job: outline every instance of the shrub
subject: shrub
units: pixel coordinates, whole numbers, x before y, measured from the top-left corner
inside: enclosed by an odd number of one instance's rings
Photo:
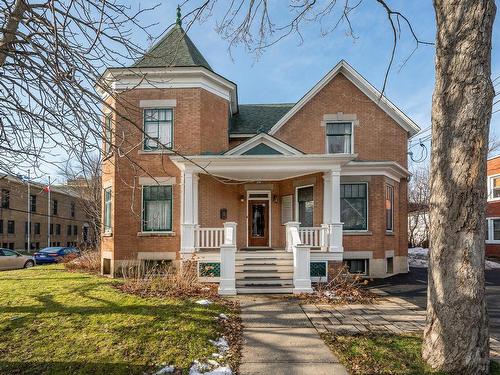
[[[80,256],[68,257],[64,257],[64,264],[66,269],[71,270],[88,272],[95,273],[99,273],[101,266],[101,261],[99,251],[86,249],[82,251]]]

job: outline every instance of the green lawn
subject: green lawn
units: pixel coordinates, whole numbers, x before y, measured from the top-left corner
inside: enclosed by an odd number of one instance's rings
[[[351,375],[391,374],[406,375],[413,375],[442,374],[444,373],[434,371],[425,364],[421,357],[421,352],[422,338],[417,335],[403,335],[377,334],[348,336],[340,335],[324,334],[323,337],[325,341],[337,355],[342,363],[347,367]],[[500,375],[500,366],[493,361],[490,368],[490,375]]]
[[[220,312],[231,313],[226,308],[215,304],[204,306],[182,300],[144,298],[122,293],[110,284],[115,281],[87,274],[68,272],[61,266],[44,266],[25,270],[0,272],[0,374],[142,374],[156,371],[163,364],[170,364],[186,370],[194,359],[202,359],[217,351],[207,340],[218,338],[221,329],[216,318]]]

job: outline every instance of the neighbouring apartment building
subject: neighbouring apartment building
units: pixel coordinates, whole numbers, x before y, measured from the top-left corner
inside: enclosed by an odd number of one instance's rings
[[[236,83],[217,73],[185,33],[179,22],[143,57],[129,68],[108,68],[101,77],[115,92],[106,99],[113,110],[106,109],[104,125],[102,269],[104,274],[115,275],[124,264],[197,258],[200,280],[220,282],[219,290],[224,294],[259,292],[309,292],[311,281],[326,280],[342,261],[352,272],[371,277],[384,277],[407,271],[407,179],[407,141],[420,128],[343,59],[294,104],[239,104]]]
[[[487,219],[487,228],[486,255],[489,256],[500,257],[500,155],[492,158],[487,161],[487,187],[488,191],[487,200],[487,211],[486,215]]]
[[[4,175],[0,177],[0,247],[16,250],[34,251],[49,246],[75,246],[88,241],[88,221],[84,212],[80,198],[64,186],[50,186],[50,192],[51,198],[49,207],[47,186],[36,183],[30,183],[30,192],[28,198],[28,187],[26,182],[16,177]],[[28,232],[30,228],[30,246],[28,242]],[[30,216],[30,224],[28,227],[28,211]]]

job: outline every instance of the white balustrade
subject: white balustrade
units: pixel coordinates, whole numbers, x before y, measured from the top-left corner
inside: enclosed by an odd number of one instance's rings
[[[202,249],[211,249],[220,248],[223,243],[224,245],[224,228],[206,228],[196,227],[194,231],[195,233],[195,247],[197,250]]]
[[[293,266],[294,270],[293,279],[294,284],[293,293],[297,294],[300,293],[312,293],[310,274],[310,246],[302,244],[301,241],[298,227],[294,225],[287,226],[287,239],[289,239],[289,245],[293,252]]]
[[[307,245],[313,248],[319,248],[326,249],[328,237],[329,227],[323,225],[320,227],[299,227],[298,231],[302,244]]]

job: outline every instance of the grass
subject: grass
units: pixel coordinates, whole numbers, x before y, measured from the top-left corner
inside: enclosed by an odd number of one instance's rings
[[[340,335],[324,334],[323,337],[328,346],[334,351],[341,361],[347,368],[351,375],[386,374],[410,375],[443,374],[445,373],[434,371],[421,359],[421,350],[422,340],[420,336],[416,335],[376,334],[348,336]],[[500,367],[497,363],[492,361],[490,368],[490,375],[500,375]]]
[[[143,298],[121,292],[111,285],[114,281],[87,274],[65,271],[61,265],[55,265],[0,273],[0,374],[141,374],[154,372],[166,364],[174,365],[186,372],[193,360],[207,358],[217,351],[207,340],[219,337],[221,328],[216,318],[221,312],[232,314],[226,308],[215,303],[208,306],[202,306],[190,301],[175,299]]]

